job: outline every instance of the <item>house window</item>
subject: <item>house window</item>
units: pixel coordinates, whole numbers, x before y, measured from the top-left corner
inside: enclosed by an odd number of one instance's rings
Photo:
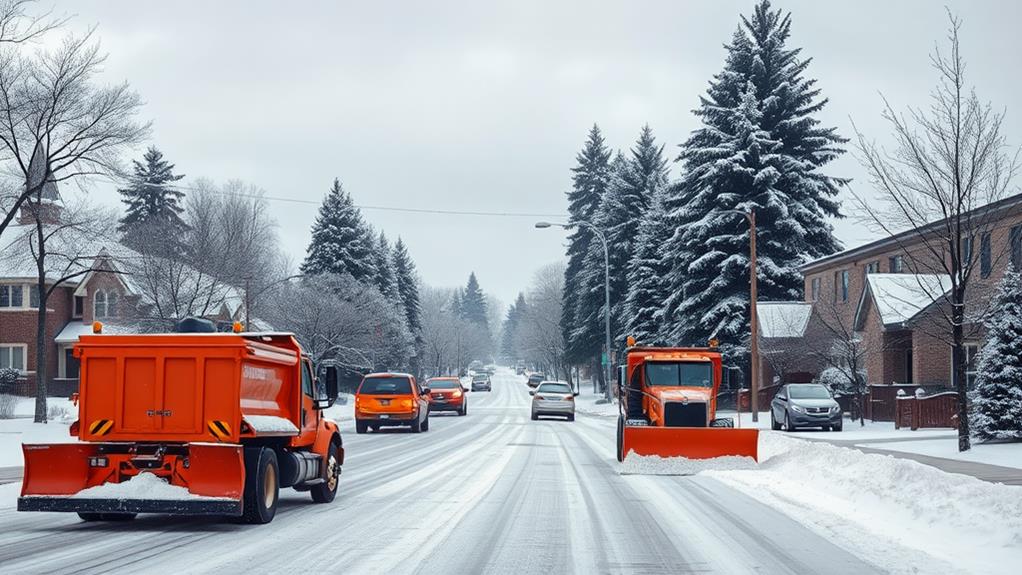
[[[962,238],[961,255],[961,264],[963,268],[967,268],[971,266],[973,258],[973,236]]]
[[[846,270],[835,272],[835,301],[845,302],[848,300],[849,282],[849,272]]]
[[[991,234],[988,232],[981,235],[980,257],[981,275],[982,278],[986,278],[990,276],[992,263],[991,260]]]
[[[975,384],[977,373],[977,358],[979,351],[979,344],[967,343],[964,345],[965,361],[965,376],[968,389],[973,389]]]
[[[118,294],[114,291],[108,291],[98,290],[94,296],[94,314],[95,318],[118,317]]]
[[[0,308],[24,308],[24,285],[0,285]]]
[[[870,274],[877,273],[879,272],[879,264],[880,264],[879,260],[875,260],[877,261],[870,262],[865,265],[863,274],[864,278]]]
[[[1022,262],[1022,225],[1015,225],[1010,230],[1010,259],[1013,267],[1017,272]]]
[[[889,273],[903,273],[903,259],[901,255],[897,255],[889,258]]]
[[[73,306],[73,318],[80,318],[83,316],[85,304],[85,300],[84,296],[74,296]]]
[[[25,358],[27,346],[24,344],[4,344],[0,346],[0,369],[12,368],[24,372],[25,370]]]
[[[818,301],[820,289],[820,283],[821,281],[819,277],[815,277],[811,279],[811,301]]]
[[[32,285],[28,286],[29,296],[29,307],[34,309],[38,309],[40,301],[38,285]]]

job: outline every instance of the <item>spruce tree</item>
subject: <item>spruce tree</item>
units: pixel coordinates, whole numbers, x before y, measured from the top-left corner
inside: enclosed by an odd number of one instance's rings
[[[987,334],[986,341],[979,357],[975,389],[971,394],[972,430],[974,435],[981,440],[1022,440],[1022,276],[1009,265],[992,304],[993,316],[986,322]]]
[[[461,297],[461,316],[466,320],[476,324],[484,328],[485,332],[489,334],[489,327],[486,298],[480,287],[474,272],[471,271],[467,284]]]
[[[381,231],[378,237],[375,254],[377,274],[376,279],[376,284],[381,293],[390,301],[396,303],[401,303],[401,298],[399,293],[398,293],[392,254],[392,250],[386,237],[385,233]]]
[[[421,337],[421,309],[418,288],[418,281],[415,266],[408,253],[405,245],[399,236],[394,247],[393,254],[396,287],[405,313],[409,328],[418,341]]]
[[[665,277],[669,270],[663,248],[674,231],[666,224],[663,200],[666,193],[662,188],[656,192],[647,211],[639,225],[634,256],[629,263],[627,276],[628,290],[623,312],[624,336],[632,335],[640,344],[653,345],[669,345],[670,341],[663,328],[664,309],[669,293]]]
[[[567,255],[568,261],[565,271],[561,327],[566,343],[565,357],[568,362],[579,362],[591,358],[599,352],[590,343],[574,339],[572,335],[579,325],[579,320],[576,316],[577,300],[582,288],[581,275],[594,238],[592,232],[587,226],[577,225],[578,221],[593,224],[602,199],[609,184],[611,151],[606,147],[602,133],[595,123],[590,131],[585,145],[576,157],[577,165],[572,169],[573,188],[567,195],[568,199],[569,223],[575,225],[568,241]]]
[[[522,315],[525,311],[526,304],[524,294],[520,292],[517,297],[515,302],[508,308],[502,329],[501,342],[501,351],[504,356],[512,360],[518,360],[518,352],[516,342],[516,338]]]
[[[332,187],[325,198],[313,226],[311,240],[301,270],[304,274],[313,275],[324,273],[348,274],[359,281],[375,284],[377,279],[377,241],[358,208],[354,204],[349,194],[345,192],[339,180],[335,179]]]
[[[122,234],[125,245],[138,249],[145,245],[144,251],[152,253],[154,248],[154,239],[158,239],[167,255],[181,253],[183,236],[189,228],[180,215],[185,211],[181,203],[183,192],[174,188],[172,183],[182,179],[185,175],[173,173],[175,166],[163,159],[163,154],[155,147],[150,147],[143,156],[143,162],[133,161],[133,173],[128,179],[128,187],[118,190],[126,207],[125,215],[119,220],[118,231]]]
[[[670,337],[678,343],[694,343],[715,334],[724,344],[738,345],[748,336],[748,229],[744,219],[733,211],[756,211],[759,294],[763,300],[801,299],[803,281],[797,266],[808,260],[831,254],[840,247],[826,218],[840,216],[836,196],[844,180],[825,175],[820,169],[841,154],[844,140],[831,128],[821,127],[816,115],[826,104],[814,82],[803,75],[811,60],[799,60],[800,50],[785,47],[790,34],[790,16],[771,10],[769,0],[761,0],[750,19],[745,17],[732,39],[723,71],[715,76],[696,114],[704,124],[682,145],[683,179],[666,200],[669,226],[675,230],[664,252],[671,257],[666,322]]]

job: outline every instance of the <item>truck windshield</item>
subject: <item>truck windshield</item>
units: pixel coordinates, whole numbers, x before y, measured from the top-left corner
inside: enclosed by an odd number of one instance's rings
[[[408,395],[412,393],[410,381],[406,378],[400,377],[381,377],[377,378],[366,378],[362,383],[359,389],[358,393],[362,394],[381,395]]]
[[[646,362],[645,373],[647,385],[652,386],[691,387],[712,387],[713,383],[712,372],[712,364],[708,362],[655,362]]]
[[[461,387],[461,382],[457,380],[436,379],[432,380],[427,380],[427,387],[434,389],[456,389]]]

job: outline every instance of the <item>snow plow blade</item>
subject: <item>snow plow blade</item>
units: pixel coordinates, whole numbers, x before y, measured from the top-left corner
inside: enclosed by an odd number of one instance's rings
[[[126,444],[104,443],[70,443],[66,444],[23,444],[25,466],[21,495],[18,501],[18,511],[44,511],[106,513],[163,513],[195,515],[241,515],[244,484],[243,446],[232,444],[180,444],[157,454],[143,455],[128,450]],[[141,472],[153,474],[157,490],[135,489],[131,485],[119,490],[81,493],[91,488],[114,487],[129,481]]]
[[[710,428],[689,428],[646,426],[624,426],[619,441],[618,459],[622,462],[629,453],[646,456],[675,457],[682,457],[690,459],[708,459],[727,456],[743,456],[758,461],[758,429]]]

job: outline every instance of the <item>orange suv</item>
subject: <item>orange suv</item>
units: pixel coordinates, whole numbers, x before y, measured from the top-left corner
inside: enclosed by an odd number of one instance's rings
[[[409,426],[412,432],[429,431],[429,387],[420,387],[413,375],[400,373],[374,373],[365,375],[355,395],[355,411],[356,433],[365,434],[371,428],[374,432],[385,426]]]
[[[453,377],[435,377],[427,380],[426,385],[429,389],[429,408],[430,412],[455,411],[459,416],[467,415],[467,396],[459,378]]]

